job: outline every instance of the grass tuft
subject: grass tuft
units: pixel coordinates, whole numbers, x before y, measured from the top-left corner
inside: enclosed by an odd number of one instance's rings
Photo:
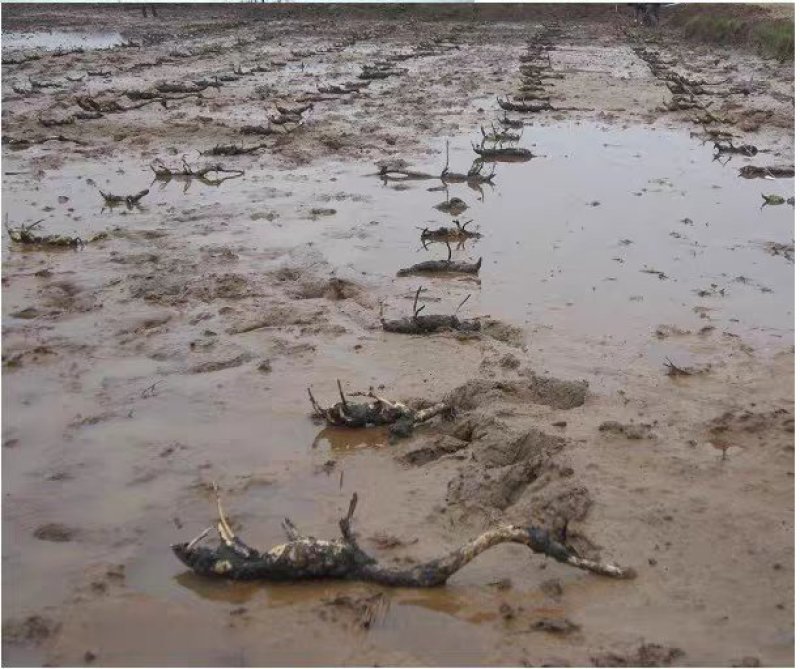
[[[755,49],[761,56],[778,59],[783,62],[794,59],[794,19],[759,16],[754,13],[746,13],[742,12],[737,15],[725,15],[724,10],[703,8],[701,12],[691,7],[690,12],[676,14],[674,23],[681,24],[685,38],[728,46],[736,46]]]

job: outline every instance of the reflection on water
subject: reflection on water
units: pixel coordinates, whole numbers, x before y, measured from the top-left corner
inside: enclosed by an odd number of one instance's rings
[[[124,40],[120,34],[116,32],[88,33],[56,31],[26,33],[26,32],[4,32],[2,34],[3,49],[39,49],[49,51],[67,50],[80,48],[90,50],[110,48],[122,44]]]
[[[315,448],[326,443],[331,450],[336,451],[352,450],[362,448],[384,446],[388,445],[388,431],[386,427],[356,428],[326,427],[315,438],[313,444]]]
[[[574,123],[529,128],[519,146],[536,146],[537,158],[522,164],[500,164],[485,198],[476,197],[465,184],[448,184],[447,197],[463,199],[468,208],[462,217],[484,236],[464,249],[453,248],[453,259],[461,261],[482,256],[481,289],[471,297],[471,310],[522,325],[549,327],[581,336],[650,339],[657,324],[670,323],[695,331],[709,325],[774,341],[793,336],[793,265],[780,256],[770,256],[765,242],[793,243],[793,210],[789,207],[762,207],[762,190],[788,197],[793,193],[794,180],[745,180],[738,176],[741,165],[764,162],[737,157],[725,166],[714,160],[714,151],[684,132],[645,126],[623,128]],[[346,212],[352,220],[380,220],[380,240],[355,249],[352,241],[330,234],[326,254],[335,264],[347,263],[370,276],[392,278],[397,269],[427,259],[417,228],[449,225],[453,217],[431,209],[442,200],[437,179],[407,182],[401,192],[384,186],[379,178],[340,176],[337,185],[370,197],[370,203]],[[473,159],[469,137],[450,139],[450,163],[458,168]],[[410,169],[437,174],[437,155],[414,161]],[[458,287],[458,276],[437,280],[436,296]],[[394,292],[400,294],[419,278],[395,280]],[[703,292],[713,283],[725,293]]]
[[[225,579],[213,579],[200,576],[190,571],[186,571],[174,577],[176,582],[181,586],[191,591],[202,598],[211,601],[222,602],[230,604],[241,604],[250,601],[264,586],[256,582],[249,582],[233,581]]]

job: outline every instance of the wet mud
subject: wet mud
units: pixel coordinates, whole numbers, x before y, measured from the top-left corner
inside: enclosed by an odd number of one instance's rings
[[[570,665],[627,666],[792,664],[794,655],[793,68],[746,53],[676,41],[674,35],[634,27],[621,13],[594,20],[501,21],[375,16],[347,29],[320,10],[287,10],[267,18],[254,8],[160,6],[157,20],[123,6],[3,5],[3,16],[3,259],[3,651],[13,665]],[[604,580],[510,544],[485,552],[439,588],[427,590],[324,581],[272,584],[203,578],[182,566],[169,549],[215,522],[214,483],[223,491],[233,529],[259,548],[285,543],[280,521],[288,516],[309,535],[327,537],[358,492],[353,534],[381,563],[402,570],[438,557],[501,523],[541,527],[577,554],[636,568],[635,580]],[[307,389],[328,408],[338,403],[337,378],[348,391],[389,398],[416,414],[441,401],[448,409],[400,434],[372,419],[365,428],[315,421]],[[433,318],[470,327],[421,327]]]

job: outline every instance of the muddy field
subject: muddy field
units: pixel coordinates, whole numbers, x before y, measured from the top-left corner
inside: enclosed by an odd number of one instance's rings
[[[794,312],[794,68],[747,53],[678,42],[673,34],[642,29],[612,9],[579,19],[559,10],[489,20],[469,9],[448,20],[394,10],[347,17],[344,9],[159,6],[157,19],[125,6],[4,6],[2,19],[3,259],[3,651],[6,665],[60,665],[792,665],[794,656]],[[318,537],[334,538],[354,490],[360,499],[352,526],[362,548],[385,564],[406,567],[443,554],[501,522],[543,527],[580,554],[636,569],[633,580],[604,579],[507,544],[487,551],[440,588],[424,590],[332,581],[271,585],[200,578],[186,569],[169,550],[215,522],[213,482],[220,487],[236,531],[261,551],[283,542],[282,518]],[[368,391],[421,408],[443,400],[449,410],[400,439],[384,428],[330,428],[313,419],[306,388],[325,406],[338,402],[337,378],[348,392]],[[415,335],[384,331],[382,321],[412,317],[416,307],[479,327]],[[448,257],[433,274],[397,271]],[[449,226],[450,249],[430,231]]]

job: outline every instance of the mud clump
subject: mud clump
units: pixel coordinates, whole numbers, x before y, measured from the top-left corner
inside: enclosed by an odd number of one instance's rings
[[[245,318],[237,319],[231,326],[227,328],[226,332],[231,335],[242,334],[256,330],[270,328],[279,328],[294,325],[311,325],[315,323],[315,315],[303,312],[290,306],[277,306],[263,310],[261,314],[254,317],[249,313]]]
[[[553,578],[542,582],[540,585],[540,590],[551,598],[558,599],[563,595],[563,586],[560,580]]]
[[[650,667],[669,666],[674,662],[685,656],[684,650],[673,647],[667,647],[653,643],[647,643],[642,645],[634,651],[626,654],[608,653],[591,657],[592,666],[599,667]]]
[[[60,623],[42,615],[32,615],[20,620],[10,620],[3,623],[2,628],[3,642],[15,644],[32,644],[36,645],[41,643],[48,639],[60,629]]]
[[[400,538],[394,535],[383,532],[378,532],[367,539],[379,550],[390,550],[397,548],[404,547],[418,543],[418,539],[417,538],[406,540]]]
[[[788,244],[773,242],[765,242],[764,247],[769,254],[776,256],[781,256],[793,263],[795,259],[795,248],[794,244]]]
[[[690,334],[690,331],[686,330],[670,325],[659,325],[654,332],[657,339],[665,339],[674,336],[682,336]]]
[[[779,430],[790,434],[794,434],[794,418],[787,410],[779,408],[768,412],[754,412],[747,410],[739,412],[727,411],[711,420],[708,425],[708,432],[713,435],[724,436],[738,432],[749,434],[757,434],[771,430]]]
[[[646,423],[628,424],[623,424],[617,421],[604,421],[598,428],[599,431],[604,433],[620,435],[630,440],[639,440],[647,438],[651,439],[655,437],[650,431],[652,426]]]
[[[355,283],[339,278],[332,278],[327,280],[319,279],[305,282],[292,294],[299,299],[314,299],[323,298],[335,301],[350,299],[359,297],[361,293],[361,289]]]
[[[77,530],[68,527],[59,523],[49,523],[39,527],[33,532],[33,536],[37,539],[44,541],[57,542],[68,542],[73,540],[77,534]]]
[[[381,592],[374,595],[361,597],[346,595],[341,595],[325,601],[325,605],[345,613],[355,624],[364,629],[369,629],[375,621],[383,617],[388,609],[389,601],[386,595]],[[328,618],[323,613],[322,618]]]
[[[491,511],[504,511],[519,500],[530,484],[542,478],[544,474],[558,468],[553,459],[567,444],[562,437],[551,436],[535,428],[523,434],[514,434],[501,427],[472,443],[473,459],[448,485],[446,500],[449,505],[457,505],[467,508],[476,507]]]
[[[118,336],[129,334],[139,334],[145,331],[160,327],[166,324],[172,319],[174,314],[168,311],[160,311],[126,318],[122,326],[117,332]]]
[[[310,219],[315,220],[321,217],[326,217],[335,215],[337,212],[337,210],[332,208],[312,208],[309,213]]]
[[[253,358],[252,354],[246,353],[242,353],[233,357],[203,362],[195,365],[189,368],[189,373],[194,374],[209,373],[240,366]]]
[[[21,367],[27,363],[37,363],[56,355],[56,353],[51,347],[44,345],[40,345],[28,350],[19,352],[4,352],[2,356],[2,363],[5,368],[12,370]]]
[[[237,274],[227,273],[222,275],[213,274],[207,277],[203,277],[190,286],[189,290],[193,297],[205,302],[210,302],[216,299],[240,299],[252,295],[253,291],[247,278]]]
[[[446,400],[453,408],[470,411],[498,400],[514,400],[549,406],[555,409],[570,409],[582,406],[585,402],[588,389],[588,381],[566,381],[540,376],[531,371],[523,372],[526,379],[518,381],[495,381],[484,379],[471,380],[451,392]]]
[[[517,369],[521,364],[518,358],[517,358],[511,354],[506,354],[499,360],[499,364],[501,368],[508,369]]]
[[[468,442],[448,435],[434,437],[428,444],[418,446],[399,456],[398,459],[405,464],[416,466],[424,465],[439,459],[446,455],[454,454],[466,448],[469,444]]]
[[[269,273],[275,280],[281,283],[292,281],[297,281],[303,276],[303,270],[295,267],[283,267]]]
[[[539,404],[544,404],[556,409],[571,409],[585,404],[588,387],[588,381],[567,381],[539,376],[534,372],[529,372],[529,390],[533,396],[532,401]]]
[[[521,328],[495,320],[490,320],[483,324],[482,331],[491,338],[518,348],[524,347],[525,343],[525,336],[524,332]]]
[[[580,626],[565,618],[545,618],[538,621],[531,626],[531,630],[540,631],[561,636],[565,636],[573,633],[579,630]]]
[[[471,442],[482,438],[499,425],[495,419],[490,416],[486,417],[466,416],[455,422],[450,433],[454,438],[467,442]]]

